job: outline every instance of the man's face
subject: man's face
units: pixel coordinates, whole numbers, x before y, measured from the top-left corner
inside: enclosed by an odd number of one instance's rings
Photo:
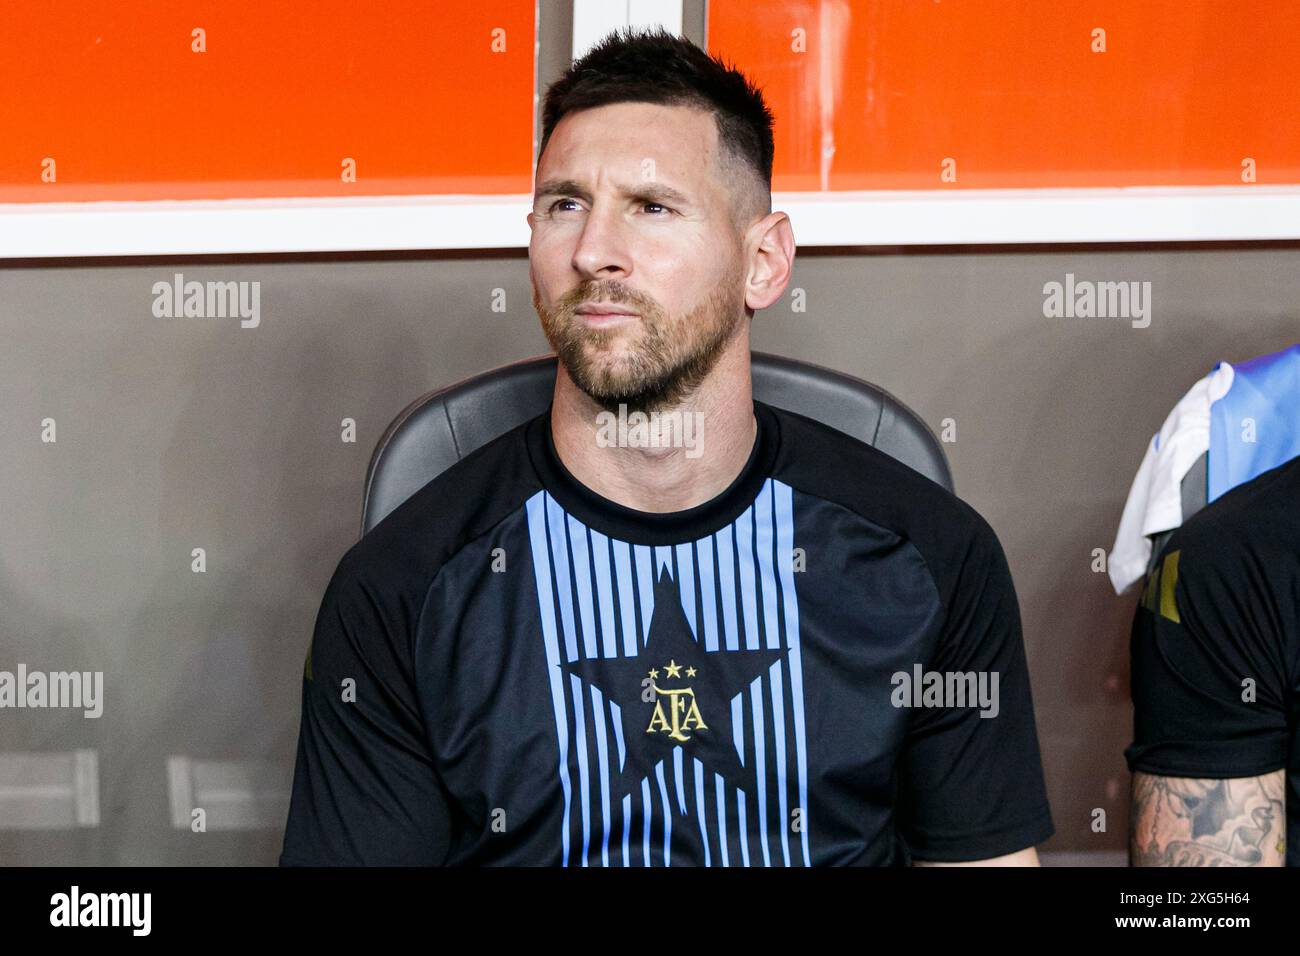
[[[569,114],[555,127],[537,170],[538,189],[531,215],[530,268],[534,303],[546,335],[573,382],[604,408],[652,411],[676,404],[703,380],[745,317],[745,278],[740,239],[732,224],[729,192],[715,170],[716,128],[712,114],[699,110],[640,103],[619,103]],[[602,303],[634,313],[630,315],[584,315],[577,311]]]

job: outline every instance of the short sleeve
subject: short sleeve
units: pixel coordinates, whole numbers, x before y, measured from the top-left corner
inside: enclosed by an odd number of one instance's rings
[[[367,580],[352,551],[340,562],[323,597],[302,679],[301,722],[290,805],[280,865],[442,865],[449,850],[451,830],[449,802],[437,776],[423,732],[407,635],[402,633],[396,601]]]
[[[1283,636],[1290,626],[1278,616],[1250,561],[1230,541],[1213,535],[1173,536],[1148,579],[1132,625],[1130,647],[1135,738],[1124,754],[1130,770],[1165,776],[1220,778],[1259,776],[1286,767],[1288,740],[1287,708],[1288,668]]]
[[[915,709],[900,761],[899,828],[913,858],[937,862],[955,862],[993,858],[1034,846],[1054,833],[1045,790],[1017,599],[1004,553],[992,529],[976,514],[976,528],[955,568],[954,583],[948,588],[944,621],[932,659],[924,665],[927,672],[967,676],[967,687],[983,688],[974,705],[926,707]]]

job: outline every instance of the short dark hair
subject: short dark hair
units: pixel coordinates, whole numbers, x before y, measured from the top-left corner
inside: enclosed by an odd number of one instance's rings
[[[559,120],[569,113],[620,102],[639,102],[692,107],[713,112],[718,133],[720,169],[725,181],[732,182],[733,215],[738,228],[771,211],[771,182],[774,150],[773,117],[759,89],[734,67],[712,56],[687,39],[669,33],[661,27],[643,32],[631,27],[609,33],[546,89],[539,160]]]

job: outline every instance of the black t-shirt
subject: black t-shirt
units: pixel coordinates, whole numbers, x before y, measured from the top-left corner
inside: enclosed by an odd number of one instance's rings
[[[1130,770],[1165,776],[1219,779],[1260,776],[1286,767],[1286,865],[1300,866],[1300,755],[1296,731],[1300,721],[1300,466],[1299,457],[1233,489],[1198,512],[1168,538],[1148,579],[1132,627],[1131,646],[1134,741],[1125,753]]]
[[[937,861],[980,860],[1032,846],[1051,835],[1016,598],[1003,552],[993,531],[969,505],[880,451],[806,418],[755,401],[757,437],[746,466],[727,490],[697,508],[666,514],[637,512],[600,497],[568,474],[552,446],[548,411],[468,456],[396,509],[344,555],[324,595],[304,675],[299,749],[281,864],[753,865],[903,864],[913,857]],[[976,703],[973,683],[964,706],[896,706],[894,701],[943,703],[898,679],[900,672],[934,689],[928,672],[988,674],[995,706]]]

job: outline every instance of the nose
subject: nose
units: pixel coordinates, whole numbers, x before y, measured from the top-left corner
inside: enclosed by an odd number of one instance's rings
[[[630,271],[630,252],[623,223],[616,210],[596,201],[587,216],[573,256],[574,269],[589,278],[608,278],[627,275]]]

